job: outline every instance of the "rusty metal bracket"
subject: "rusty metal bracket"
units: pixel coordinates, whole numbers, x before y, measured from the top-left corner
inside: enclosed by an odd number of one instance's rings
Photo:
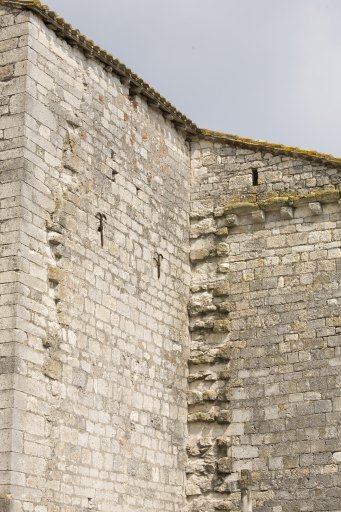
[[[155,263],[156,263],[158,274],[158,279],[160,279],[161,275],[161,265],[162,261],[164,258],[162,254],[160,253],[156,253],[156,256],[154,258]]]
[[[101,213],[97,213],[95,218],[99,220],[99,224],[98,231],[100,233],[101,245],[103,248],[104,244],[104,221],[108,220],[107,219],[106,215]]]

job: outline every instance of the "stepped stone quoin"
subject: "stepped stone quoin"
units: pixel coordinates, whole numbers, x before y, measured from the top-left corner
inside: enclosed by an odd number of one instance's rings
[[[200,129],[123,64],[90,41],[38,0],[0,0],[0,221],[0,332],[0,511],[61,512],[95,509],[111,512],[210,512],[225,511],[284,512],[298,510],[336,512],[340,507],[340,399],[341,158]]]

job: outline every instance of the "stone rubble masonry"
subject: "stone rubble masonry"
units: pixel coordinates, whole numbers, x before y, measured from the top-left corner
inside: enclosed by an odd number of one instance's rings
[[[341,495],[341,409],[340,278],[341,268],[340,173],[336,159],[308,161],[305,155],[264,147],[242,147],[242,142],[227,136],[225,140],[202,130],[192,140],[139,95],[129,95],[128,85],[95,60],[57,35],[32,11],[2,6],[0,1],[0,331],[0,512],[71,512],[91,510],[106,512],[240,512],[240,473],[245,494],[251,485],[254,512],[338,512]]]

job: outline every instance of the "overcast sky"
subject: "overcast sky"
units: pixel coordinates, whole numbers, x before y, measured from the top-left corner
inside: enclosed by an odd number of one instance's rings
[[[200,127],[253,138],[308,148],[341,156],[341,0],[46,0],[50,8],[56,11],[76,28],[131,68]]]

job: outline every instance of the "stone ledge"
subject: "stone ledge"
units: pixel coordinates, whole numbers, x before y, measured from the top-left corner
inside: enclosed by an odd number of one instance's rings
[[[279,211],[281,220],[289,220],[294,219],[295,209],[302,207],[306,207],[309,209],[311,216],[323,215],[323,205],[337,203],[341,204],[341,190],[337,189],[331,190],[318,190],[308,194],[302,195],[291,193],[283,195],[272,196],[253,203],[248,201],[244,202],[234,202],[226,203],[222,206],[218,205],[212,210],[206,212],[206,223],[201,219],[201,225],[199,230],[194,224],[194,233],[193,238],[198,246],[199,239],[210,235],[215,238],[222,236],[228,236],[230,229],[245,225],[241,221],[243,217],[250,216],[248,224],[264,224],[266,221],[266,213]],[[211,246],[199,251],[193,251],[191,257],[191,261],[200,261],[210,257],[221,256],[218,244],[215,250],[211,242]],[[216,219],[216,226],[212,225],[211,220]]]

